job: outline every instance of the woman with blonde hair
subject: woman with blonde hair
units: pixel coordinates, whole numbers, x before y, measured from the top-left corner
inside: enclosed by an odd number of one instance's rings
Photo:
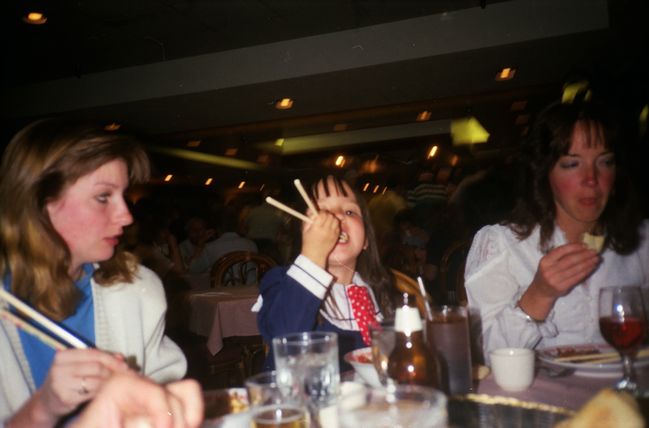
[[[166,303],[161,282],[154,273],[137,263],[132,255],[115,250],[124,228],[133,221],[124,197],[129,184],[143,182],[149,178],[149,161],[143,149],[131,138],[94,128],[53,120],[45,120],[31,124],[19,132],[7,146],[0,167],[0,274],[4,289],[61,325],[90,346],[86,349],[71,349],[56,351],[4,320],[0,322],[0,426],[53,426],[95,395],[102,385],[113,373],[128,370],[126,360],[134,362],[142,373],[159,383],[182,378],[186,369],[186,361],[180,349],[164,335]]]

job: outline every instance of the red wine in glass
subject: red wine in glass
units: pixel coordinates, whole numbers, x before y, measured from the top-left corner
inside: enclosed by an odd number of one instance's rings
[[[616,318],[614,317],[601,317],[599,320],[600,331],[605,340],[621,353],[630,353],[635,354],[642,344],[646,336],[647,328],[647,323],[643,318],[637,317]]]
[[[637,352],[647,335],[647,319],[645,314],[642,295],[640,287],[634,286],[617,286],[600,288],[599,299],[599,321],[600,331],[605,340],[619,352],[623,363],[623,377],[616,385],[617,390],[625,390],[633,393],[637,391],[633,362]]]

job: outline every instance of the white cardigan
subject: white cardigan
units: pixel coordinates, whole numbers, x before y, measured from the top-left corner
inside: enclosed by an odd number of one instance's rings
[[[135,360],[143,373],[157,382],[162,383],[182,378],[186,370],[186,360],[179,347],[164,335],[165,315],[167,306],[164,291],[160,280],[155,273],[140,265],[133,283],[121,283],[106,287],[100,286],[92,281],[96,346],[100,350],[122,353],[127,358]],[[4,426],[4,422],[23,405],[35,391],[34,381],[16,329],[13,324],[3,320],[0,324],[0,427]]]

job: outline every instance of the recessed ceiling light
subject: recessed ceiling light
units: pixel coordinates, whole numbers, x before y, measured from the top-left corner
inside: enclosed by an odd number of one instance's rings
[[[514,77],[516,72],[516,68],[509,67],[505,67],[498,72],[495,78],[496,81],[505,81],[510,80]]]
[[[207,186],[211,185],[212,181],[213,183],[213,178],[209,178],[205,181],[205,185]]]
[[[121,124],[114,122],[113,122],[104,126],[104,129],[107,131],[111,132],[119,130],[121,128]]]
[[[172,180],[173,176],[173,174],[169,174],[165,176],[164,181],[166,182],[170,182]]]
[[[431,112],[426,110],[419,113],[416,118],[416,121],[421,122],[430,120],[431,116]]]
[[[29,12],[23,17],[23,21],[29,24],[36,25],[41,25],[46,23],[47,22],[47,18],[43,13],[39,12]]]
[[[438,150],[438,146],[436,145],[434,145],[430,150],[427,156],[427,159],[429,159],[433,158],[436,154]]]
[[[275,108],[281,110],[286,110],[292,108],[293,104],[293,100],[290,98],[282,98],[275,103]]]
[[[238,189],[243,189],[244,185],[245,187],[246,181],[241,181],[238,186]]]

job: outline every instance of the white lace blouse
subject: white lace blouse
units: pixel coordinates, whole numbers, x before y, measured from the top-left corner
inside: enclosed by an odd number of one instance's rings
[[[476,234],[467,258],[465,274],[465,285],[472,312],[479,312],[482,324],[484,355],[490,350],[503,347],[541,348],[560,345],[590,343],[605,343],[599,332],[598,319],[598,292],[601,287],[615,285],[642,285],[649,296],[649,221],[645,221],[640,228],[642,240],[638,249],[630,255],[622,256],[609,249],[602,251],[602,262],[594,273],[564,296],[557,300],[553,309],[545,321],[541,323],[531,321],[516,305],[531,282],[543,254],[539,249],[539,226],[526,240],[520,241],[508,227],[500,225],[485,226]],[[563,232],[557,227],[551,241],[551,248],[567,243]]]

